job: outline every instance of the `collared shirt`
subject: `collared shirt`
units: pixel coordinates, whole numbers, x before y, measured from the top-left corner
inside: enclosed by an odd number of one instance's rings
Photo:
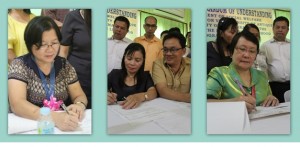
[[[191,63],[190,58],[182,58],[182,60],[179,71],[174,75],[172,71],[170,66],[167,65],[163,59],[159,59],[154,62],[153,66],[153,70],[152,77],[155,85],[159,83],[166,83],[168,88],[169,88],[175,91],[183,93],[190,93],[191,79]]]
[[[134,42],[142,44],[144,46],[146,54],[145,68],[143,69],[146,71],[151,71],[152,69],[153,62],[157,59],[159,59],[163,57],[163,54],[161,50],[163,47],[161,40],[159,39],[155,36],[154,37],[152,40],[148,41],[145,36],[141,36],[134,39]]]
[[[113,37],[109,37],[107,43],[108,47],[107,48],[107,73],[109,73],[114,69],[121,69],[121,65],[124,52],[126,48],[132,41],[126,37],[121,40],[113,39]]]
[[[267,68],[269,79],[270,81],[283,82],[290,81],[290,41],[288,40],[281,42],[277,41],[273,38],[261,45],[260,53],[264,54],[266,56],[266,60]]]
[[[235,80],[239,80],[243,87],[246,92],[252,95],[254,93],[255,93],[256,101],[256,105],[260,105],[265,99],[268,95],[272,95],[272,94],[268,81],[267,75],[262,71],[257,70],[253,68],[250,69],[251,75],[251,82],[250,87],[245,86],[245,85],[241,79],[235,68],[233,64],[232,63],[228,66],[216,67],[212,69],[208,75],[207,83],[206,84],[207,94],[208,98],[211,97],[219,99],[226,99],[235,98],[240,96],[244,94],[243,93],[239,86],[236,82]],[[252,94],[253,88],[255,92],[253,92]]]

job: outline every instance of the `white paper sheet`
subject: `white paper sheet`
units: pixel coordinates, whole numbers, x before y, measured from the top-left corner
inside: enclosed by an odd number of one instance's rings
[[[9,113],[8,116],[8,134],[37,134],[37,121],[32,120],[16,116],[15,114],[11,113]],[[77,129],[76,131],[72,131],[66,132],[62,131],[55,127],[55,129],[54,133],[57,134],[91,134],[92,124],[91,114],[91,110],[89,109],[85,111],[85,116],[81,123],[81,124]]]
[[[184,103],[172,101],[161,98],[157,98],[157,99],[146,102],[141,104],[138,108],[134,109],[126,110],[122,109],[122,107],[118,105],[109,105],[107,109],[108,111],[108,133],[111,134],[190,134],[191,132],[190,103]]]
[[[244,134],[250,131],[250,123],[248,117],[247,108],[246,110],[245,102],[210,102],[208,103],[207,104],[207,133],[210,134]]]
[[[251,119],[255,119],[269,116],[281,114],[288,113],[290,113],[290,102],[285,102],[287,103],[281,103],[277,106],[273,107],[264,107],[260,106],[256,107],[257,111],[254,111],[249,114],[249,118]]]

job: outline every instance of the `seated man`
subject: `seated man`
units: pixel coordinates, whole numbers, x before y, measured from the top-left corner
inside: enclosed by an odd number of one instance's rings
[[[185,102],[191,102],[190,85],[191,87],[191,63],[189,58],[182,57],[186,51],[185,46],[186,48],[186,39],[182,34],[174,32],[175,33],[170,33],[164,37],[163,42],[163,59],[158,59],[153,63],[152,76],[155,85],[160,97],[172,100],[180,101]]]

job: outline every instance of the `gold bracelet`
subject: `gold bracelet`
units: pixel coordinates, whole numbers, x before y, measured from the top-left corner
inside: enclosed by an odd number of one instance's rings
[[[74,104],[82,104],[85,108],[86,109],[87,108],[86,104],[81,101],[79,101]]]

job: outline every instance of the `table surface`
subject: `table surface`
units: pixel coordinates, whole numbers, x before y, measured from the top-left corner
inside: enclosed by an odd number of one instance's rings
[[[248,134],[290,134],[290,113],[286,114],[282,114],[260,118],[252,120],[250,120],[251,130],[252,131]]]
[[[37,134],[37,121],[32,120],[20,117],[12,113],[9,113],[8,116],[8,134]],[[74,131],[66,132],[59,130],[56,126],[54,131],[55,133],[56,134],[91,134],[92,123],[92,119],[91,118],[92,114],[91,109],[87,109],[85,112],[85,114],[84,119],[80,122],[80,126]]]
[[[250,128],[246,130],[235,133],[233,134],[290,134],[290,115],[289,111],[286,113],[273,115],[269,116],[265,116],[260,118],[253,119],[249,119],[248,115],[244,115],[246,116],[244,122],[245,125],[247,121],[250,123]],[[241,124],[241,120],[231,120],[236,117],[232,116],[229,116],[229,114],[227,114],[229,120],[225,119],[224,122],[228,122]],[[283,105],[290,109],[290,104],[289,102],[287,103],[281,103],[278,107]],[[218,133],[214,132],[213,134],[231,134],[229,130],[225,133],[221,131],[222,132]],[[207,109],[212,109],[210,108],[216,105],[207,105]],[[215,115],[214,113],[208,112],[207,115]],[[226,109],[231,109],[235,112],[235,108],[228,108]],[[209,126],[212,127],[216,127],[214,128],[220,127],[215,125],[213,126]],[[224,102],[222,103],[218,103],[226,105]],[[219,108],[213,108],[215,110]],[[266,110],[270,108],[265,108]],[[224,124],[221,126],[224,127]]]
[[[191,104],[189,103],[180,102],[169,100],[162,98],[157,98],[150,101],[144,102],[138,107],[134,109],[126,110],[122,109],[120,105],[114,104],[116,105],[107,105],[107,128],[108,134],[191,134]]]

